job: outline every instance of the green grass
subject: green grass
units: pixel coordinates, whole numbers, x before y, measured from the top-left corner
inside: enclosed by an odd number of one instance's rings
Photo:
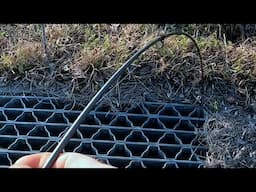
[[[89,83],[97,84],[98,81],[106,81],[114,71],[116,71],[129,56],[133,50],[140,47],[157,36],[163,29],[157,25],[149,24],[129,24],[125,25],[93,24],[88,25],[76,24],[47,24],[46,29],[48,54],[49,62],[54,63],[58,78],[50,77],[52,81],[58,81],[63,82],[63,79],[67,79],[71,82],[77,81],[79,83],[82,79]],[[250,42],[237,44],[230,41],[219,38],[218,33],[221,25],[207,25],[189,24],[180,25],[168,24],[166,28],[169,31],[182,30],[191,34],[197,34],[196,40],[201,51],[204,62],[205,77],[206,83],[217,83],[218,79],[234,87],[238,90],[246,90],[250,96],[253,103],[255,99],[253,90],[256,89],[252,86],[256,78],[256,53],[253,45],[255,41],[252,37]],[[44,66],[47,70],[48,64],[43,56],[44,52],[41,40],[41,25],[19,25],[0,25],[0,42],[4,42],[0,47],[0,73],[5,75],[6,79],[11,80],[14,76],[21,79],[26,75],[32,75]],[[184,36],[173,36],[165,40],[165,45],[161,48],[157,45],[152,48],[140,57],[136,64],[147,61],[152,61],[156,64],[151,64],[151,70],[147,78],[166,78],[177,84],[190,85],[191,82],[198,82],[200,69],[194,47],[190,40]]]

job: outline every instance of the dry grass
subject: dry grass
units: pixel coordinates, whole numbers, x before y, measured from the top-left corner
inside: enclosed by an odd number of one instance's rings
[[[250,167],[256,165],[251,161],[255,152],[253,146],[255,125],[251,124],[252,120],[248,116],[244,116],[245,110],[252,113],[256,113],[256,59],[255,38],[251,37],[238,43],[234,43],[219,37],[220,25],[181,25],[184,30],[195,36],[201,51],[204,63],[204,96],[199,88],[200,76],[200,64],[193,45],[190,40],[182,36],[173,36],[165,40],[164,47],[158,44],[150,49],[135,62],[137,68],[133,67],[125,76],[108,94],[104,99],[119,107],[123,101],[133,102],[144,99],[192,103],[197,102],[197,95],[203,96],[206,107],[212,112],[210,120],[206,125],[208,136],[207,140],[209,147],[208,162],[210,166],[235,167],[239,166]],[[62,96],[81,98],[88,101],[112,74],[116,71],[135,49],[140,47],[163,31],[158,25],[140,24],[112,24],[46,24],[47,48],[48,61],[46,60],[41,39],[41,25],[18,25],[0,25],[0,71],[1,75],[0,82],[2,88],[8,86],[14,89],[13,83],[27,87],[30,91],[38,93],[49,93]],[[217,116],[232,108],[240,108],[236,117],[234,114],[224,119]],[[178,27],[175,25],[168,25],[167,29],[172,31]],[[239,144],[242,134],[245,143]],[[244,119],[244,122],[239,124],[239,119]]]
[[[239,168],[256,168],[256,149],[255,145],[256,137],[256,115],[246,113],[240,109],[234,109],[234,108],[214,115],[209,118],[205,125],[207,132],[206,142],[208,143],[209,149],[207,156],[207,166],[210,167]]]

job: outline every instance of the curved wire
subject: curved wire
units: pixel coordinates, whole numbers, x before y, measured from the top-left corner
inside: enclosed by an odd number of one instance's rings
[[[168,37],[175,35],[183,35],[187,37],[192,40],[192,41],[196,47],[198,55],[200,60],[201,70],[201,80],[203,80],[204,75],[202,58],[201,55],[200,50],[194,38],[187,34],[183,32],[172,32],[174,33],[170,33],[161,35],[150,42],[140,49],[123,64],[110,78],[96,94],[90,101],[77,118],[65,134],[52,153],[43,166],[43,168],[49,168],[51,167],[70,139],[82,122],[87,116],[92,109],[99,100],[116,80],[122,75],[125,71],[138,57],[152,46],[157,43],[157,42],[162,41]]]

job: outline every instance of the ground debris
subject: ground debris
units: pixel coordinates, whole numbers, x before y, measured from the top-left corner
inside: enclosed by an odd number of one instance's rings
[[[211,116],[206,122],[205,127],[207,134],[206,138],[209,148],[207,155],[207,167],[241,168],[242,167],[255,168],[256,166],[256,118],[251,115],[241,110],[237,109],[236,114],[233,110],[233,113],[227,112],[222,112]]]

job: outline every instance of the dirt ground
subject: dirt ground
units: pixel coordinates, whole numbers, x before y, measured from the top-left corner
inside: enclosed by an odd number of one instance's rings
[[[68,24],[45,24],[46,40],[42,40],[42,25],[30,24],[19,24],[17,25],[0,25],[0,90],[2,94],[10,93],[14,94],[31,93],[38,95],[46,95],[63,96],[67,98],[73,98],[85,103],[93,96],[108,79],[129,57],[137,49],[160,34],[169,31],[182,30],[193,36],[197,42],[201,52],[204,66],[204,80],[200,79],[201,72],[199,60],[194,47],[190,40],[183,36],[172,36],[165,41],[163,46],[158,44],[142,55],[110,91],[105,95],[104,100],[119,108],[124,101],[134,103],[142,100],[193,103],[202,102],[197,98],[202,98],[203,104],[207,110],[207,121],[204,126],[207,133],[206,142],[209,148],[206,161],[208,167],[256,167],[255,160],[256,148],[254,142],[256,138],[256,70],[255,25],[201,25],[197,24],[185,25],[168,24],[164,25],[142,24]]]

